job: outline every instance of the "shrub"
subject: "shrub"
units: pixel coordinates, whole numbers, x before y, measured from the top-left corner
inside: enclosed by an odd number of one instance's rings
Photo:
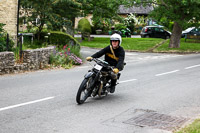
[[[5,24],[1,23],[0,24],[0,33],[4,32],[3,26],[5,26]]]
[[[5,51],[7,51],[7,35],[3,28],[3,27],[5,24],[0,23],[0,52]],[[10,38],[9,40],[9,44],[8,51],[11,51],[14,45],[14,43]]]
[[[90,23],[89,22],[86,18],[82,18],[78,23],[78,29],[83,33],[91,33],[92,32]]]
[[[130,29],[132,33],[133,33],[133,32],[135,29],[135,24],[136,18],[134,14],[133,16],[132,12],[129,16],[128,14],[128,17],[124,19],[124,23],[127,27],[128,28]]]
[[[78,49],[73,49],[76,47],[71,47],[69,46],[68,48],[68,45],[66,45],[62,47],[64,48],[59,51],[59,49],[55,49],[55,51],[51,54],[50,59],[50,64],[54,65],[55,66],[60,66],[65,68],[69,68],[73,66],[71,65],[81,65],[83,63],[81,58],[79,58],[76,54],[80,52],[75,51]],[[74,52],[76,53],[73,53]]]
[[[115,30],[117,30],[121,31],[122,29],[126,29],[127,27],[126,28],[125,24],[119,23],[120,24],[115,24]]]
[[[51,44],[58,45],[56,46],[62,47],[67,43],[65,42],[70,43],[72,43],[69,45],[77,45],[79,47],[80,45],[78,41],[73,37],[70,35],[69,34],[57,31],[52,31],[50,32],[49,43]]]

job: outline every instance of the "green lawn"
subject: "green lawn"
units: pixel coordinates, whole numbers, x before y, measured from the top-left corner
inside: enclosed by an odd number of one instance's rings
[[[163,39],[147,38],[143,39],[145,38],[122,38],[122,47],[127,50],[128,50],[145,51],[153,47],[157,44],[160,43]],[[108,38],[94,38],[93,40],[89,42],[86,40],[85,40],[81,42],[81,46],[85,46],[95,48],[103,48],[109,45],[110,43],[110,39]]]
[[[129,50],[136,51],[144,52],[152,48],[158,44],[164,41],[163,39],[151,38],[123,38],[122,41],[122,45],[125,50]],[[165,40],[167,41],[159,47],[155,49],[154,48],[154,52],[200,52],[200,42],[195,42],[194,40],[188,39],[186,43],[184,37],[181,41],[180,48],[169,48],[169,40]],[[93,40],[89,42],[86,40],[85,40],[81,42],[81,46],[85,46],[95,48],[103,48],[110,44],[109,39],[110,38],[94,38]]]
[[[185,43],[185,39],[181,39],[180,48],[173,48],[173,49],[168,47],[169,45],[169,40],[161,46],[154,50],[156,52],[200,52],[200,42],[195,42],[194,40],[190,40],[188,39]]]
[[[143,39],[145,38],[124,38],[122,42],[122,45],[124,49],[129,50],[143,51],[147,51],[149,49],[153,47],[162,41],[163,41],[163,39],[147,38]]]

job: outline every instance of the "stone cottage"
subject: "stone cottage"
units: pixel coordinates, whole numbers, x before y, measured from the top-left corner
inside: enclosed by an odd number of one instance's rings
[[[10,37],[12,37],[15,42],[16,42],[17,38],[17,18],[18,4],[18,0],[0,0],[0,23],[7,24],[4,27],[5,30],[9,33]]]

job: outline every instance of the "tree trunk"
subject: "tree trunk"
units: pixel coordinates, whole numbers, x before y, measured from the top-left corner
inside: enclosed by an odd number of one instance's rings
[[[66,33],[67,33],[74,37],[74,28],[75,22],[75,18],[74,16],[71,20],[71,22],[72,22],[70,26],[69,24],[66,28]]]
[[[67,26],[66,29],[66,33],[72,35],[70,36],[74,36],[74,31],[73,27],[69,26]]]
[[[172,33],[170,41],[169,48],[179,48],[180,46],[180,42],[182,31],[182,27],[176,22],[174,22],[173,30]]]
[[[38,35],[37,38],[38,36],[38,41],[39,41],[41,37],[41,33],[43,29],[44,24],[39,24],[41,25],[37,28],[39,29],[37,35]]]

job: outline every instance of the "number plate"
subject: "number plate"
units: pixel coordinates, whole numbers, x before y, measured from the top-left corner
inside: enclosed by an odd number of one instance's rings
[[[100,71],[102,68],[103,67],[97,64],[93,67],[96,69]]]

